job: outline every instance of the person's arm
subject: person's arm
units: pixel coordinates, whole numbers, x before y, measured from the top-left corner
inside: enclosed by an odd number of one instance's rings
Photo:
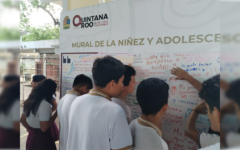
[[[26,119],[26,115],[24,114],[22,114],[20,121],[22,124],[27,130],[28,131],[30,127],[27,122]]]
[[[19,122],[15,122],[13,123],[14,129],[16,132],[20,132],[20,122],[18,121]]]
[[[57,108],[57,102],[55,98],[52,102],[53,106],[52,104],[52,112],[54,112]]]
[[[223,115],[230,114],[234,114],[235,112],[235,110],[234,103],[232,101],[228,102],[228,103],[223,105],[223,107],[222,105],[220,109],[221,115],[220,117],[221,119],[225,116]]]
[[[229,88],[229,83],[228,83],[225,81],[221,79],[220,80],[220,85],[221,89],[222,89],[226,92]]]
[[[196,130],[195,126],[196,120],[198,116],[198,113],[196,111],[192,111],[192,112],[188,119],[186,128],[185,129],[185,134],[191,139],[197,143],[198,143],[198,137],[199,131]]]
[[[198,116],[198,114],[206,114],[206,111],[207,109],[205,105],[205,102],[201,102],[203,103],[198,104],[193,110],[191,114],[188,119],[186,128],[185,129],[185,134],[191,139],[197,143],[199,143],[199,131],[195,128],[196,120]]]
[[[50,121],[40,121],[40,128],[42,132],[45,132],[53,123],[57,117],[57,112],[55,112],[53,116],[48,120]]]
[[[191,76],[184,70],[178,67],[177,68],[173,68],[171,71],[172,74],[178,77],[175,79],[180,80],[185,80],[189,82],[191,84],[199,91],[201,91],[202,87],[202,83]]]

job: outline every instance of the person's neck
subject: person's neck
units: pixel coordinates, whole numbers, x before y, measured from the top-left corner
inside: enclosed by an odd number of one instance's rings
[[[160,130],[162,126],[161,117],[161,116],[154,115],[156,116],[150,115],[147,116],[143,114],[141,116],[143,119],[155,124],[155,126],[156,124],[158,128],[159,126]]]
[[[220,132],[220,124],[219,122],[217,132]]]
[[[121,92],[119,96],[124,103],[125,103],[125,99],[129,94],[125,92],[122,92],[122,94]]]
[[[110,97],[111,98],[112,98],[111,94],[110,96],[107,89],[105,88],[103,88],[95,86],[93,89],[97,90],[104,93]]]
[[[84,92],[80,90],[81,89],[75,88],[70,89],[73,90],[79,93],[80,94],[82,94]]]

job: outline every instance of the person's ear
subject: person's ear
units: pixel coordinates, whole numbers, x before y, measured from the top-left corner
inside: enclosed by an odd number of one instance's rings
[[[168,107],[168,103],[164,105],[161,110],[161,114],[164,115],[165,115]]]
[[[84,93],[88,93],[88,88],[86,84],[83,88],[84,89]]]
[[[113,79],[112,81],[111,81],[107,84],[106,88],[111,90],[114,86],[114,82],[115,83]]]
[[[113,88],[115,84],[115,81],[113,80],[109,82],[112,84],[110,84],[111,88]]]
[[[163,106],[165,112],[166,112],[168,107],[168,103]]]
[[[122,91],[123,91],[128,87],[125,86],[123,86]]]

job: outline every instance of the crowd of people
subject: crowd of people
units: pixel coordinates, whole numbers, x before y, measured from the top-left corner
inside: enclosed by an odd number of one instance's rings
[[[35,75],[32,80],[32,90],[28,98],[24,101],[22,114],[20,121],[28,132],[28,136],[26,146],[26,150],[56,150],[55,142],[59,140],[59,146],[60,150],[98,150],[107,149],[118,150],[116,149],[127,150],[133,149],[140,150],[169,150],[168,141],[165,141],[162,136],[162,118],[166,113],[168,107],[169,89],[169,85],[163,80],[156,78],[149,78],[141,81],[137,87],[136,94],[136,98],[143,113],[137,119],[133,119],[130,107],[125,102],[126,97],[134,92],[136,84],[135,78],[136,72],[132,66],[125,65],[120,61],[110,56],[95,59],[92,68],[93,81],[87,76],[83,74],[76,76],[73,82],[72,89],[67,91],[57,105],[56,98],[56,92],[57,84],[51,79],[47,79],[42,75]],[[196,106],[192,111],[186,124],[185,134],[197,144],[199,148],[211,148],[215,149],[220,147],[220,75],[217,75],[208,79],[202,83],[195,79],[186,72],[180,68],[174,68],[170,71],[179,80],[186,80],[199,91],[199,96],[203,101]],[[10,81],[7,77],[5,80],[4,89],[0,97],[0,134],[7,135],[9,134],[9,138],[19,135],[19,123],[16,123],[20,116],[14,116],[19,109],[19,91],[15,94],[13,94],[19,86],[19,78],[14,80],[13,76]],[[236,81],[226,86],[227,96],[233,100],[233,104],[238,112],[240,120],[240,115],[239,92],[237,92],[236,85],[239,85],[240,81]],[[211,124],[208,132],[206,133],[197,130],[195,126],[197,118],[199,114],[207,114]],[[10,115],[12,115],[12,120],[3,123],[3,119]],[[9,143],[0,138],[0,147]],[[54,121],[57,117],[59,117],[59,131]],[[7,127],[14,129],[9,131],[5,129]],[[221,138],[224,142],[228,143],[226,139]]]

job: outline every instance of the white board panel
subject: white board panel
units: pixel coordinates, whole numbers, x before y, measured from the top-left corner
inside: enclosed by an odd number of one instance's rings
[[[163,138],[171,143],[170,148],[171,150],[180,149],[196,149],[197,147],[196,143],[194,142],[184,134],[184,129],[188,118],[192,110],[201,100],[198,96],[198,91],[186,81],[176,80],[174,75],[169,72],[174,67],[179,67],[187,71],[192,76],[200,81],[203,81],[219,73],[220,69],[220,54],[218,53],[197,53],[164,53],[142,54],[103,54],[62,54],[62,91],[61,90],[63,96],[67,90],[71,89],[73,80],[77,74],[84,74],[92,78],[92,74],[91,70],[94,59],[108,55],[110,55],[120,60],[125,64],[131,64],[136,70],[136,83],[135,92],[127,97],[126,102],[131,108],[134,118],[138,118],[141,113],[141,110],[136,99],[136,95],[135,95],[138,84],[144,79],[152,77],[158,78],[164,80],[170,86],[168,103],[169,105],[166,115],[162,119],[162,123]],[[207,115],[199,115],[196,126],[198,130],[207,132],[210,126],[210,123]]]

